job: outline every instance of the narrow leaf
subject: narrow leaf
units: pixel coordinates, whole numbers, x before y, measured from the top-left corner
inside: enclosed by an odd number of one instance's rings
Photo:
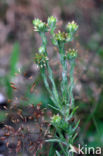
[[[61,156],[59,152],[57,151],[56,150],[56,155],[59,156]]]

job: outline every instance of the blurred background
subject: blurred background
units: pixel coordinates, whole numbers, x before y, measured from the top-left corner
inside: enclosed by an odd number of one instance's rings
[[[79,143],[82,145],[86,144],[86,145],[95,147],[99,146],[103,147],[103,80],[103,0],[61,0],[57,1],[53,0],[0,0],[0,137],[4,136],[5,130],[3,129],[4,125],[8,125],[13,126],[17,130],[22,124],[22,122],[14,124],[17,117],[16,113],[21,110],[24,116],[30,116],[31,112],[31,108],[27,108],[32,104],[34,108],[38,103],[42,102],[42,107],[47,106],[48,103],[51,102],[48,96],[42,81],[39,71],[33,61],[33,57],[38,50],[37,50],[41,43],[40,37],[33,30],[32,20],[35,18],[39,18],[44,21],[51,15],[55,16],[58,20],[58,25],[59,29],[64,30],[66,24],[70,21],[74,20],[79,25],[79,29],[77,33],[74,41],[67,46],[67,48],[72,47],[78,49],[78,56],[76,64],[75,75],[75,87],[74,91],[75,99],[75,104],[79,106],[77,113],[77,118],[81,120],[77,140],[75,144]],[[60,79],[61,67],[58,61],[58,50],[48,43],[48,52],[51,59],[50,63],[52,67],[54,72],[57,85]],[[15,150],[18,143],[17,139],[12,139],[8,137],[8,140],[0,139],[0,152],[8,155],[14,152],[13,156],[15,156]],[[27,122],[25,125],[35,129],[34,122]],[[6,145],[9,140],[13,140],[9,144],[9,149],[13,152],[7,154],[8,150]],[[23,152],[28,155],[32,154],[27,151],[25,153],[25,147]],[[49,112],[50,113],[48,108],[47,117]],[[14,120],[14,123],[11,121]]]

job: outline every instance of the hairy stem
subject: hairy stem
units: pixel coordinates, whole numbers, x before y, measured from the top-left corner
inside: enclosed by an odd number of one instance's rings
[[[52,85],[52,92],[54,99],[55,97],[55,101],[56,101],[58,106],[60,106],[59,102],[59,98],[58,94],[54,80],[53,74],[50,66],[49,65],[48,61],[47,64],[48,75]],[[40,35],[42,39],[42,47],[43,45],[45,49],[45,53],[47,57],[47,48],[46,50],[47,41],[46,36],[44,32],[43,32],[41,33],[40,34]]]
[[[67,101],[67,87],[68,83],[67,74],[67,62],[65,56],[64,44],[59,44],[60,60],[62,65],[62,76],[61,89],[63,97],[63,101],[66,105]]]
[[[70,102],[71,107],[75,106],[74,105],[74,98],[73,94],[74,82],[74,70],[75,64],[74,60],[71,60],[70,63],[70,79],[69,92],[69,97],[68,101]]]

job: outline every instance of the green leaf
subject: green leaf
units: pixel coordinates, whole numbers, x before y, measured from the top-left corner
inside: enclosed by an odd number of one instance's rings
[[[11,56],[10,61],[10,76],[14,76],[17,71],[18,71],[16,67],[17,64],[19,59],[20,46],[18,42],[17,41],[14,45]]]
[[[62,143],[66,145],[67,145],[67,143],[62,141],[63,140],[57,139],[50,139],[48,140],[44,140],[47,142],[55,142]]]
[[[73,137],[72,141],[73,143],[76,137],[77,137],[78,133],[75,133]]]
[[[77,128],[80,122],[80,119],[76,124],[74,128],[73,127],[73,131],[74,133]]]
[[[6,112],[4,111],[0,111],[0,122],[4,122],[6,118]]]
[[[55,153],[55,147],[53,145],[55,144],[51,143],[50,151],[49,152],[49,156],[53,156]]]
[[[72,112],[67,119],[69,121],[73,116],[78,108],[78,106],[76,107],[72,110]]]
[[[60,111],[57,107],[53,106],[50,104],[47,105],[49,106],[53,109],[54,109],[58,111]]]
[[[4,78],[4,82],[6,87],[6,93],[9,99],[12,99],[12,95],[13,91],[10,85],[10,79],[8,75]]]
[[[59,156],[61,156],[59,152],[57,151],[56,150],[56,155]]]

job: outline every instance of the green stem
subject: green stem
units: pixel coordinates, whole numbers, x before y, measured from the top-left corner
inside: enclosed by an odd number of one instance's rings
[[[60,106],[58,93],[56,87],[54,80],[53,74],[50,66],[49,65],[48,61],[47,63],[47,67],[49,78],[52,84],[52,89],[53,95],[55,99],[56,103],[57,101],[58,106]],[[45,53],[47,57],[47,52],[46,48],[47,42],[46,36],[44,32],[43,32],[41,33],[40,34],[40,35],[42,39],[42,47],[43,45],[45,49]]]
[[[65,156],[68,156],[66,152],[65,153],[65,149],[64,149],[62,144],[60,142],[59,144],[60,146],[62,151]]]
[[[67,74],[67,62],[65,57],[64,44],[63,42],[63,44],[59,44],[59,47],[60,59],[62,66],[62,76],[61,89],[63,97],[63,101],[64,101],[66,105],[67,101],[67,87],[68,83]]]
[[[48,75],[50,80],[52,84],[53,96],[54,94],[55,100],[56,100],[58,105],[60,106],[59,98],[58,94],[54,80],[52,71],[48,63],[47,66],[47,67],[49,75]]]
[[[56,29],[51,29],[50,31],[51,37],[52,35],[51,41],[53,45],[57,45],[57,41],[55,39],[55,35],[54,30]]]
[[[70,60],[70,79],[69,92],[68,100],[70,103],[71,107],[75,106],[74,105],[74,98],[73,94],[74,82],[74,68],[75,64],[74,60]]]
[[[49,86],[45,72],[45,70],[44,72],[42,68],[41,73],[42,77],[44,82],[44,84],[47,90],[50,95],[50,97],[53,103],[56,105],[56,102],[52,93]]]
[[[69,156],[68,155],[65,148],[62,144],[63,143],[59,143],[60,146],[62,151],[65,156]],[[63,137],[63,136],[61,132],[59,131],[61,130],[56,127],[56,131],[57,131],[62,141]]]

